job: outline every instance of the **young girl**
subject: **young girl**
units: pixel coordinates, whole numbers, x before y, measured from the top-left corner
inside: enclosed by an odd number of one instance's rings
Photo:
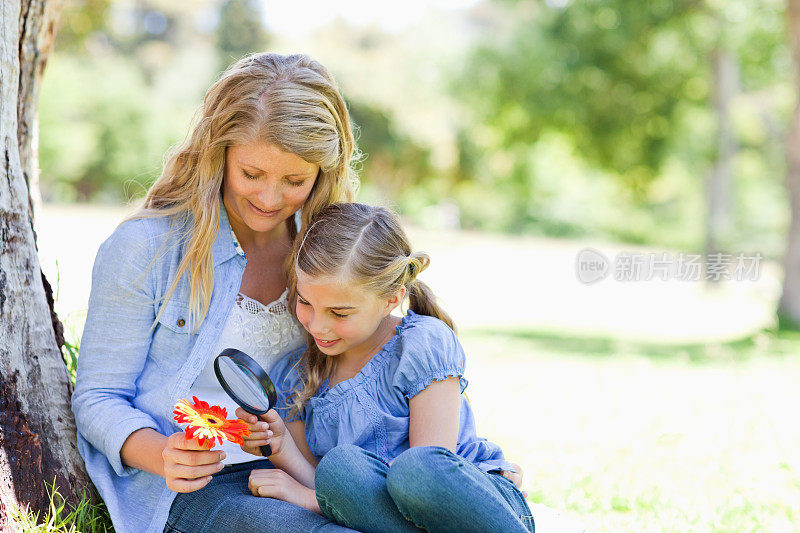
[[[463,394],[465,357],[449,317],[436,303],[430,289],[416,278],[429,264],[427,253],[413,252],[396,216],[386,209],[359,204],[334,204],[319,212],[294,252],[293,302],[297,318],[309,333],[309,348],[293,352],[271,370],[280,395],[278,413],[271,411],[260,420],[237,409],[237,415],[251,423],[252,434],[242,448],[257,455],[260,444],[271,443],[273,454],[269,458],[279,470],[253,470],[248,483],[253,494],[292,502],[323,514],[351,528],[366,532],[415,531],[534,531],[534,522],[524,495],[502,471],[515,472],[519,467],[506,461],[499,446],[477,436],[472,410]],[[402,319],[390,313],[409,297],[410,309]]]

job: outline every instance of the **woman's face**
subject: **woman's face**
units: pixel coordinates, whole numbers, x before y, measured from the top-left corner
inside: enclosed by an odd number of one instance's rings
[[[223,186],[223,197],[229,218],[233,221],[246,226],[255,232],[270,232],[301,208],[308,197],[316,180],[319,170],[319,166],[304,160],[295,154],[285,152],[275,145],[262,143],[229,146],[226,152]]]

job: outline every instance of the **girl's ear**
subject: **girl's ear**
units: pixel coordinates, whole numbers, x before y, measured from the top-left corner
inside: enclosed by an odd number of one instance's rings
[[[402,303],[405,297],[406,293],[406,287],[402,286],[388,299],[387,304],[385,311],[387,315],[396,308]]]

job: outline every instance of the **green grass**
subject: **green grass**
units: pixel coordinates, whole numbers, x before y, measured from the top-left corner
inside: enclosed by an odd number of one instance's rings
[[[573,356],[600,358],[612,358],[622,356],[640,356],[656,360],[668,361],[673,360],[701,363],[725,361],[744,361],[756,357],[781,357],[798,355],[800,347],[800,331],[778,328],[761,331],[743,338],[725,342],[688,343],[648,342],[622,339],[608,336],[597,336],[581,334],[570,335],[562,333],[530,329],[471,328],[467,335],[482,337],[490,336],[497,342],[519,342],[523,351],[537,352],[541,351]]]
[[[48,486],[48,493],[50,497],[47,513],[40,517],[38,512],[27,512],[17,508],[10,510],[11,520],[22,532],[31,533],[104,533],[113,531],[113,527],[105,505],[101,502],[95,504],[90,497],[84,496],[76,506],[72,507],[63,498],[53,483]]]
[[[529,500],[565,511],[594,531],[670,532],[687,531],[740,532],[800,532],[800,429],[796,422],[800,391],[800,333],[778,330],[764,331],[732,342],[709,344],[678,344],[638,342],[595,336],[572,336],[537,330],[467,329],[460,335],[467,353],[470,400],[476,413],[478,433],[500,444],[509,459],[523,465]]]

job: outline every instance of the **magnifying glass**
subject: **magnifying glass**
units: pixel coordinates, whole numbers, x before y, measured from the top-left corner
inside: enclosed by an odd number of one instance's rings
[[[258,416],[264,414],[276,404],[277,398],[276,390],[266,371],[253,359],[240,350],[229,348],[222,351],[214,360],[214,370],[219,383],[228,395],[241,407],[247,412]],[[270,444],[260,446],[260,450],[264,457],[272,455]]]

